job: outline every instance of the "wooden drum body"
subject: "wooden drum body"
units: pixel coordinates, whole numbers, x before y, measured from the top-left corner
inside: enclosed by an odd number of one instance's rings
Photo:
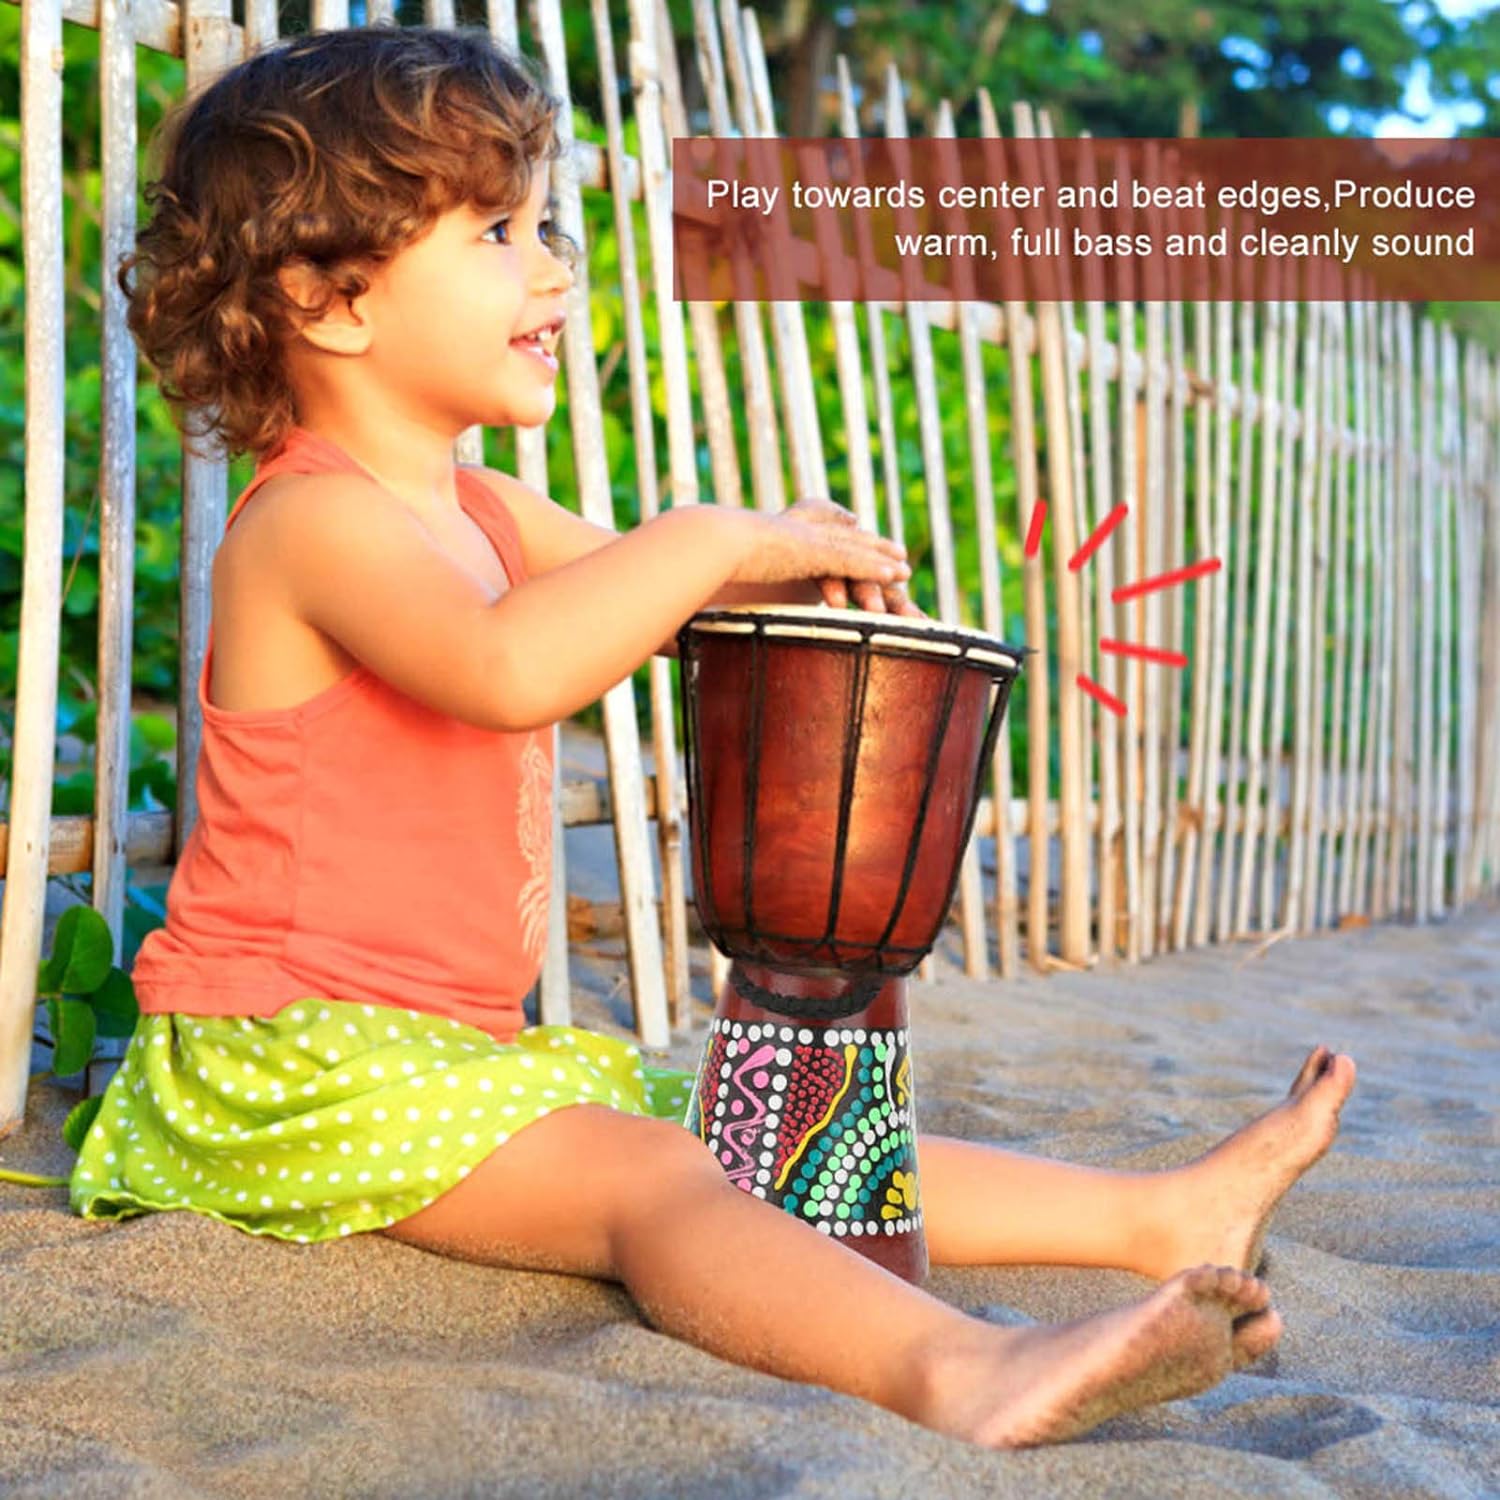
[[[706,1043],[688,1124],[714,1150],[731,1179],[918,1284],[928,1272],[917,1181],[916,1136],[904,978],[931,949],[952,901],[982,782],[1022,653],[984,634],[924,620],[819,607],[749,606],[700,612],[679,633],[695,903],[706,932],[733,961]]]

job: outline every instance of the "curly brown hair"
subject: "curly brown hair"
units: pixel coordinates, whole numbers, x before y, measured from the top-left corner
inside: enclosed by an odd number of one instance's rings
[[[144,195],[153,212],[115,274],[128,303],[127,321],[190,448],[208,458],[274,450],[297,419],[282,352],[301,315],[319,316],[337,299],[358,297],[370,286],[366,274],[423,234],[441,213],[466,204],[503,214],[526,202],[534,168],[562,155],[556,120],[564,102],[549,94],[531,60],[502,50],[484,29],[380,25],[297,36],[262,49],[169,111],[152,142],[162,161]],[[277,270],[292,261],[306,261],[317,280],[317,299],[304,309],[280,286]],[[552,249],[571,263],[579,248],[554,228]],[[223,455],[193,446],[203,438],[219,440]]]

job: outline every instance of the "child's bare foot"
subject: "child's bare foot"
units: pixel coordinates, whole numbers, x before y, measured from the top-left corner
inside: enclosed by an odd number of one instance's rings
[[[1200,1392],[1269,1351],[1279,1337],[1281,1324],[1264,1283],[1234,1268],[1203,1265],[1179,1273],[1138,1304],[1064,1325],[1022,1329],[986,1329],[974,1347],[953,1356],[933,1382],[930,1406],[916,1420],[985,1447],[1009,1448],[1065,1440],[1123,1412]]]
[[[1253,1272],[1259,1268],[1264,1231],[1275,1208],[1290,1186],[1327,1151],[1337,1132],[1340,1110],[1356,1080],[1354,1060],[1320,1045],[1312,1050],[1293,1082],[1287,1099],[1239,1130],[1200,1159],[1166,1175],[1164,1195],[1143,1240],[1141,1270],[1164,1279],[1184,1267],[1209,1260]]]

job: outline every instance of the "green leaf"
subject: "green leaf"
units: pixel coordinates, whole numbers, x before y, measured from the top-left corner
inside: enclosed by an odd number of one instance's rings
[[[102,1093],[83,1100],[70,1111],[62,1128],[62,1134],[65,1141],[75,1152],[81,1151],[84,1141],[96,1118],[104,1097]]]
[[[91,1005],[82,999],[65,997],[55,1003],[58,1014],[58,1030],[54,1033],[55,1047],[52,1070],[55,1077],[64,1078],[82,1071],[87,1065],[92,1055],[96,1031],[95,1013]]]
[[[112,967],[104,982],[95,990],[90,998],[95,1015],[98,1035],[105,1037],[130,1037],[133,1033],[140,1013],[129,976],[120,967]]]
[[[102,984],[109,973],[113,957],[113,941],[107,922],[92,906],[81,903],[68,908],[59,919],[54,936],[53,954],[49,967],[49,982],[43,987],[51,991],[90,993]]]

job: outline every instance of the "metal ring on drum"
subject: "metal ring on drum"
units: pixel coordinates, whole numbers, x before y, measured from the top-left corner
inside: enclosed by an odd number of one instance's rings
[[[704,610],[678,633],[695,905],[707,934],[733,961],[709,1030],[688,1120],[734,1181],[919,1285],[928,1274],[918,1186],[905,979],[934,945],[951,903],[991,753],[1024,652],[981,632],[920,618],[809,606],[752,606]]]

